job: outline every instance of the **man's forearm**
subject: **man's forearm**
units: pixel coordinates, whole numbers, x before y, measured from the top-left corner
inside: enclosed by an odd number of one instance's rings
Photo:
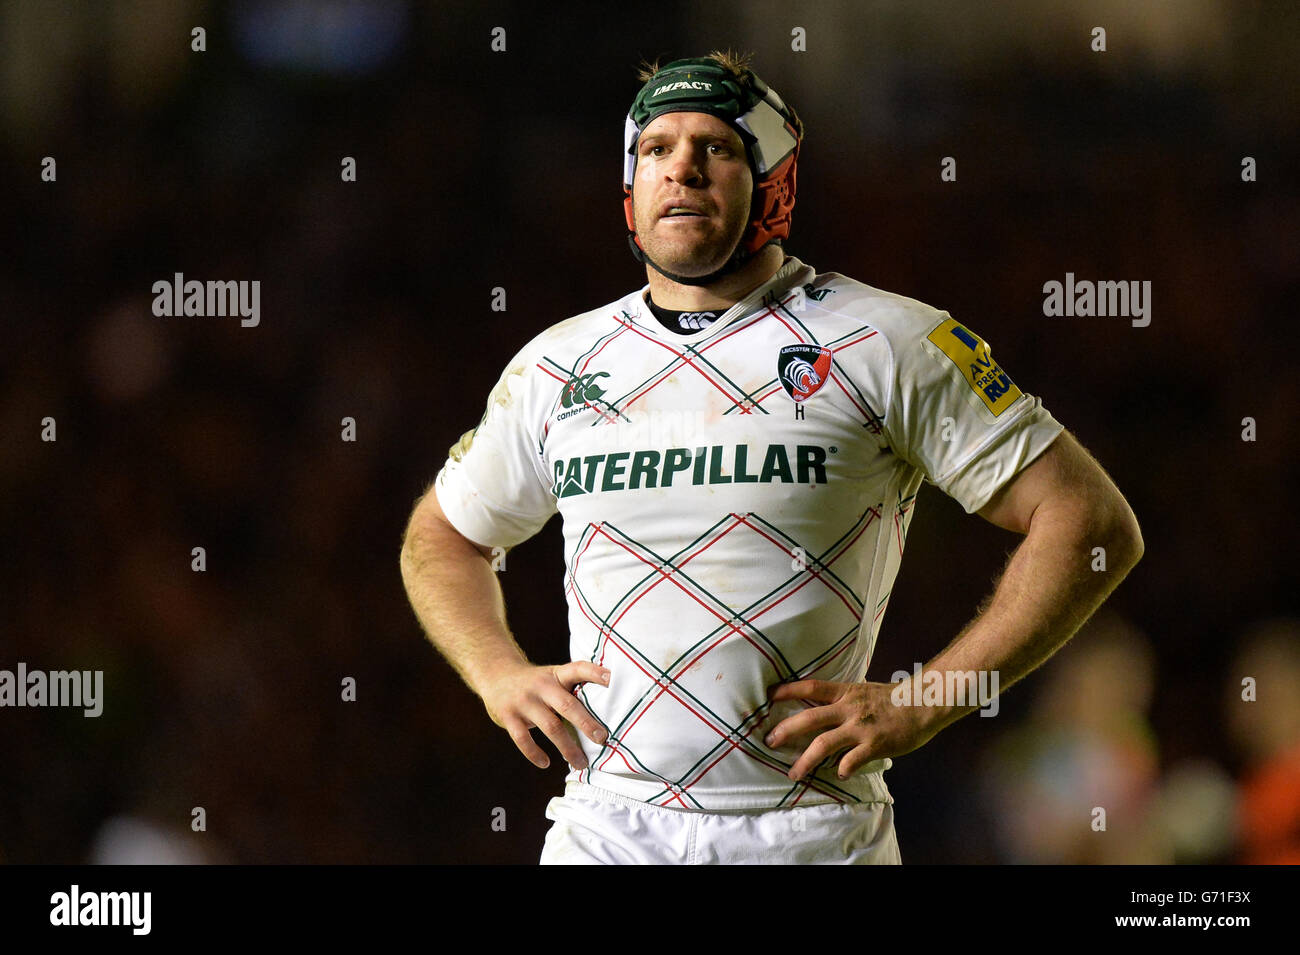
[[[1141,536],[1128,513],[1103,521],[1084,512],[1068,510],[1037,516],[1024,540],[1013,554],[984,610],[942,651],[923,667],[926,671],[996,671],[999,691],[1005,690],[1038,667],[1070,639],[1120,583],[1142,555]],[[976,708],[974,704],[966,706],[941,706],[930,709],[932,723],[940,729]],[[1094,570],[1096,546],[1105,548],[1105,570]]]
[[[538,728],[573,768],[585,768],[588,760],[573,733],[580,733],[598,745],[604,743],[609,733],[574,694],[577,687],[588,682],[608,686],[609,670],[585,659],[552,666],[531,665],[506,626],[503,594],[486,549],[462,537],[444,516],[432,489],[412,514],[401,555],[401,571],[408,596],[426,635],[483,702],[490,718],[507,732],[522,754],[537,767],[545,769],[551,761],[530,732]]]
[[[426,635],[472,690],[481,696],[484,684],[503,666],[528,661],[507,627],[503,595],[497,576],[482,553],[439,519],[418,509],[411,519],[401,554],[401,571],[408,598]]]

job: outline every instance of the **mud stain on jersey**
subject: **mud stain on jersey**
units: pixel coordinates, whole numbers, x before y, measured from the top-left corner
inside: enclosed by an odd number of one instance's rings
[[[525,369],[522,364],[511,368],[507,371],[489,397],[488,405],[490,409],[493,404],[499,405],[503,408],[509,408],[513,400],[510,388],[511,384],[518,378],[521,382]]]
[[[485,412],[477,427],[464,433],[458,441],[449,450],[449,458],[459,463],[471,447],[478,428],[485,423],[494,405],[498,405],[507,410],[513,402],[510,386],[513,380],[522,378],[525,369],[522,364],[508,370],[498,383],[489,396]]]
[[[463,434],[459,441],[449,449],[449,456],[453,461],[460,462],[471,446],[477,429],[471,429]]]

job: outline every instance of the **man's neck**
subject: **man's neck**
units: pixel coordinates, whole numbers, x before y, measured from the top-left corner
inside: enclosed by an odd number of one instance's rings
[[[716,310],[729,308],[771,278],[781,267],[785,259],[785,254],[781,246],[769,245],[738,270],[706,286],[684,285],[673,281],[647,264],[646,268],[651,296],[656,304],[667,309],[689,311],[710,309]]]

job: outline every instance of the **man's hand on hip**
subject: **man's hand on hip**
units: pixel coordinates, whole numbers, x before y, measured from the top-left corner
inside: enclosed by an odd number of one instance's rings
[[[608,733],[572,692],[576,686],[588,682],[608,686],[609,670],[589,661],[573,661],[562,665],[538,666],[522,662],[494,677],[481,693],[487,711],[493,722],[505,729],[526,758],[541,769],[547,768],[551,760],[531,736],[531,728],[539,728],[574,769],[583,769],[588,765],[585,755],[570,731],[570,724],[598,744],[605,742]]]
[[[788,773],[789,778],[798,781],[833,753],[844,752],[837,767],[840,778],[845,778],[871,761],[904,754],[919,748],[942,728],[923,707],[896,705],[890,698],[896,684],[872,683],[847,683],[813,680],[779,684],[769,697],[773,702],[785,700],[804,700],[819,704],[784,719],[771,730],[764,741],[769,748],[776,748],[798,740],[812,740]]]

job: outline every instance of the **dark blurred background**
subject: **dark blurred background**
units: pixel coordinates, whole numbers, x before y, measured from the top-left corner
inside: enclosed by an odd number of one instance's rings
[[[0,859],[6,861],[535,862],[565,768],[533,769],[422,636],[403,593],[397,559],[406,517],[456,439],[479,420],[488,389],[515,350],[547,325],[618,298],[646,281],[625,248],[618,150],[638,59],[739,47],[807,123],[790,251],[812,265],[946,308],[993,343],[998,360],[1092,450],[1128,497],[1144,529],[1147,556],[1098,616],[1059,656],[1005,696],[997,719],[964,719],[889,771],[904,862],[1300,862],[1300,604],[1296,588],[1297,386],[1293,327],[1300,260],[1300,12],[1291,2],[804,2],[564,4],[258,0],[231,2],[0,2],[0,560],[0,669],[103,669],[105,710],[97,720],[70,709],[0,709]],[[1017,540],[925,487],[870,676],[880,681],[941,649],[968,619]],[[539,663],[568,658],[557,520],[510,555],[501,579],[517,638]],[[237,318],[155,318],[151,285],[173,276],[261,281],[261,324],[244,329]],[[1077,278],[1151,281],[1152,322],[1043,316],[1043,283]],[[1088,828],[1096,805],[1108,807],[1107,833]],[[957,159],[957,182],[939,181],[943,156]],[[192,547],[207,548],[207,572],[191,571]],[[44,156],[57,160],[57,182],[40,181]],[[1258,702],[1240,700],[1246,676],[1258,680]],[[340,440],[342,417],[356,419],[356,442]],[[1241,181],[1245,156],[1257,160],[1258,182]],[[57,420],[57,442],[40,440],[44,417]],[[344,156],[356,158],[356,182],[340,180]],[[1106,28],[1106,52],[1091,50],[1094,26]],[[357,701],[341,701],[343,678],[356,679]],[[191,809],[202,806],[208,829],[191,831]],[[491,310],[493,288],[506,289],[507,311]],[[1242,441],[1243,417],[1256,419],[1257,440]],[[207,51],[191,50],[191,29],[202,26]],[[794,28],[805,29],[807,53],[791,50]],[[492,28],[504,27],[506,51],[492,51]]]

